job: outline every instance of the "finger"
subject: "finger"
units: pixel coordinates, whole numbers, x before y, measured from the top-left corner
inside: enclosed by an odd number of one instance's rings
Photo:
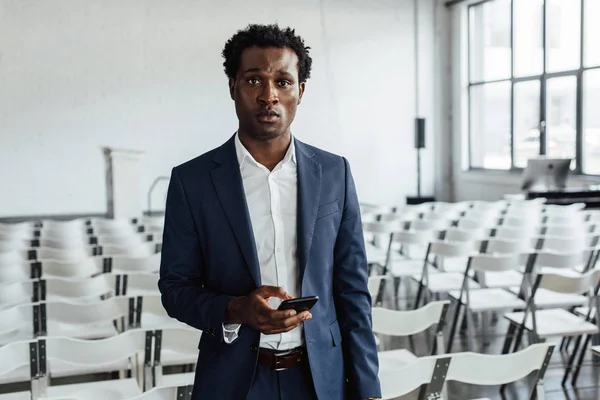
[[[303,312],[301,313],[284,319],[274,320],[271,321],[271,325],[276,329],[282,329],[286,328],[291,327],[293,328],[297,326],[301,323],[313,317],[307,312]]]
[[[293,310],[271,310],[270,315],[271,319],[274,320],[284,320],[293,316],[298,315],[296,311],[292,309]]]
[[[274,286],[268,286],[264,285],[259,288],[256,292],[258,295],[264,298],[276,297],[282,299],[288,299],[293,297],[286,292],[283,288]]]

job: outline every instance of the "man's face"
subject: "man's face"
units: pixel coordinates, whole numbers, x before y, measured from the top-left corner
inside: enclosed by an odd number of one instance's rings
[[[298,59],[296,53],[288,48],[266,48],[252,47],[245,50],[242,54],[240,66],[235,80],[229,79],[230,95],[235,102],[236,112],[239,120],[240,130],[257,140],[271,140],[286,134],[295,116],[297,107],[300,103],[304,91],[305,83],[299,83],[298,74]]]

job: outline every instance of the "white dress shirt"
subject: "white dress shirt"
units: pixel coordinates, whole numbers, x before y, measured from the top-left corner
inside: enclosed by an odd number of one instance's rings
[[[293,138],[286,154],[283,159],[272,171],[256,161],[243,145],[236,133],[235,140],[235,147],[256,245],[262,284],[281,287],[294,297],[298,297],[301,293],[297,252],[297,170],[295,148]],[[260,347],[278,350],[286,350],[301,346],[304,342],[302,325],[286,333],[267,335],[261,334]],[[230,344],[237,339],[240,326],[239,324],[224,324],[224,340]],[[268,304],[276,309],[282,300],[273,297]]]

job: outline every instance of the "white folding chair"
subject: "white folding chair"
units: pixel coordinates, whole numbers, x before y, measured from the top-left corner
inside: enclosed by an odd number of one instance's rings
[[[160,269],[161,253],[156,253],[148,257],[113,257],[107,258],[107,262],[110,266],[109,268],[111,273],[116,274],[131,274],[142,273],[147,274],[158,273],[159,269]]]
[[[453,381],[479,386],[489,386],[504,385],[515,382],[526,377],[531,373],[536,372],[535,384],[531,391],[529,399],[544,399],[543,379],[554,348],[552,344],[534,344],[523,350],[516,353],[501,355],[491,355],[467,352],[468,353],[453,353],[451,361],[446,376],[446,382]]]
[[[445,259],[456,258],[468,260],[469,256],[474,253],[473,246],[473,242],[469,241],[463,242],[447,242],[440,240],[429,243],[427,255],[423,264],[423,269],[421,274],[417,275],[413,275],[413,279],[420,283],[414,308],[418,308],[422,296],[426,298],[426,303],[430,293],[447,293],[453,290],[458,290],[462,287],[465,274],[466,274],[466,260],[463,272],[444,272],[430,273],[431,267],[429,260],[429,256],[435,256],[435,266]],[[469,277],[471,287],[478,288],[480,285]]]
[[[178,400],[191,398],[193,388],[192,384],[187,386],[169,386],[157,387],[149,390],[140,395],[133,398],[126,400]]]
[[[451,355],[445,355],[443,356],[431,356],[421,357],[416,359],[410,363],[396,369],[380,370],[378,376],[380,381],[382,396],[382,400],[390,400],[404,397],[420,389],[419,400],[428,399],[446,399],[444,392],[445,373],[448,369],[451,362]]]
[[[527,300],[527,306],[523,312],[514,312],[503,315],[510,323],[506,339],[504,344],[503,353],[507,353],[510,349],[511,343],[514,339],[513,351],[517,350],[521,343],[523,334],[526,330],[531,335],[531,342],[539,342],[552,338],[579,337],[597,334],[600,330],[596,324],[563,308],[554,308],[538,309],[536,292],[543,289],[553,292],[571,295],[580,295],[584,293],[588,294],[586,300],[589,304],[595,300],[594,291],[600,283],[600,269],[595,269],[576,277],[563,275],[556,273],[544,273],[538,274],[531,290],[531,295]],[[576,356],[577,348],[571,355],[563,377],[563,384],[567,380]],[[596,320],[600,320],[596,314]]]
[[[449,291],[449,295],[455,302],[455,311],[448,346],[449,351],[451,350],[461,311],[464,310],[468,336],[468,350],[474,350],[475,332],[473,313],[483,313],[491,311],[502,311],[520,309],[524,309],[526,305],[525,301],[521,299],[515,294],[502,288],[489,288],[484,286],[475,288],[470,288],[469,272],[473,271],[481,277],[490,272],[495,273],[517,270],[519,266],[519,254],[487,254],[483,253],[470,256],[461,290]],[[482,322],[482,329],[487,326],[486,322]]]
[[[85,340],[62,337],[47,337],[38,339],[41,360],[45,359],[47,363],[41,363],[41,387],[42,397],[53,398],[60,397],[85,398],[102,396],[107,399],[126,399],[141,394],[140,371],[138,359],[139,355],[143,353],[147,344],[147,333],[142,330],[131,330],[112,337],[98,340]],[[115,371],[131,371],[133,378],[86,383],[54,386],[49,385],[54,377],[80,376]]]
[[[440,301],[430,303],[420,309],[407,311],[398,311],[375,307],[372,310],[372,329],[375,334],[398,337],[405,337],[414,335],[422,332],[426,332],[431,326],[436,325],[435,339],[430,346],[430,355],[445,353],[445,346],[443,336],[443,332],[449,301]],[[378,352],[381,370],[398,368],[398,367],[413,361],[417,358],[414,353],[406,349],[397,349]]]
[[[158,283],[159,276],[157,274],[141,273],[135,273],[133,274],[121,275],[121,279],[123,283],[121,294],[129,297],[133,297],[151,295],[159,294]]]
[[[198,344],[200,340],[202,332],[190,327],[185,328],[173,328],[157,330],[154,333],[154,342],[153,373],[155,386],[182,386],[193,385],[194,379],[194,368],[197,361],[198,353]],[[163,368],[169,366],[180,366],[186,366],[189,370],[188,372],[169,374],[163,374]]]
[[[16,305],[30,302],[34,300],[34,282],[32,280],[5,284],[0,284],[0,310],[2,310]]]
[[[37,395],[36,388],[37,360],[37,344],[33,341],[18,341],[0,347],[0,385],[14,383],[31,381],[31,389],[27,391],[10,393],[4,395],[0,394],[0,400],[6,399],[9,400],[32,400],[32,394]]]
[[[50,301],[63,301],[94,302],[102,298],[109,297],[113,295],[115,291],[115,276],[108,274],[103,274],[92,277],[78,279],[56,278],[44,279],[40,280],[40,285],[42,293],[41,300]]]

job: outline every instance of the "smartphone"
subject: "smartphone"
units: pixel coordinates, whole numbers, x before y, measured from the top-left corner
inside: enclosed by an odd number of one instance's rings
[[[293,309],[298,313],[305,311],[309,311],[318,301],[318,296],[309,296],[307,297],[303,297],[295,298],[283,301],[278,308],[278,310],[289,310]]]

